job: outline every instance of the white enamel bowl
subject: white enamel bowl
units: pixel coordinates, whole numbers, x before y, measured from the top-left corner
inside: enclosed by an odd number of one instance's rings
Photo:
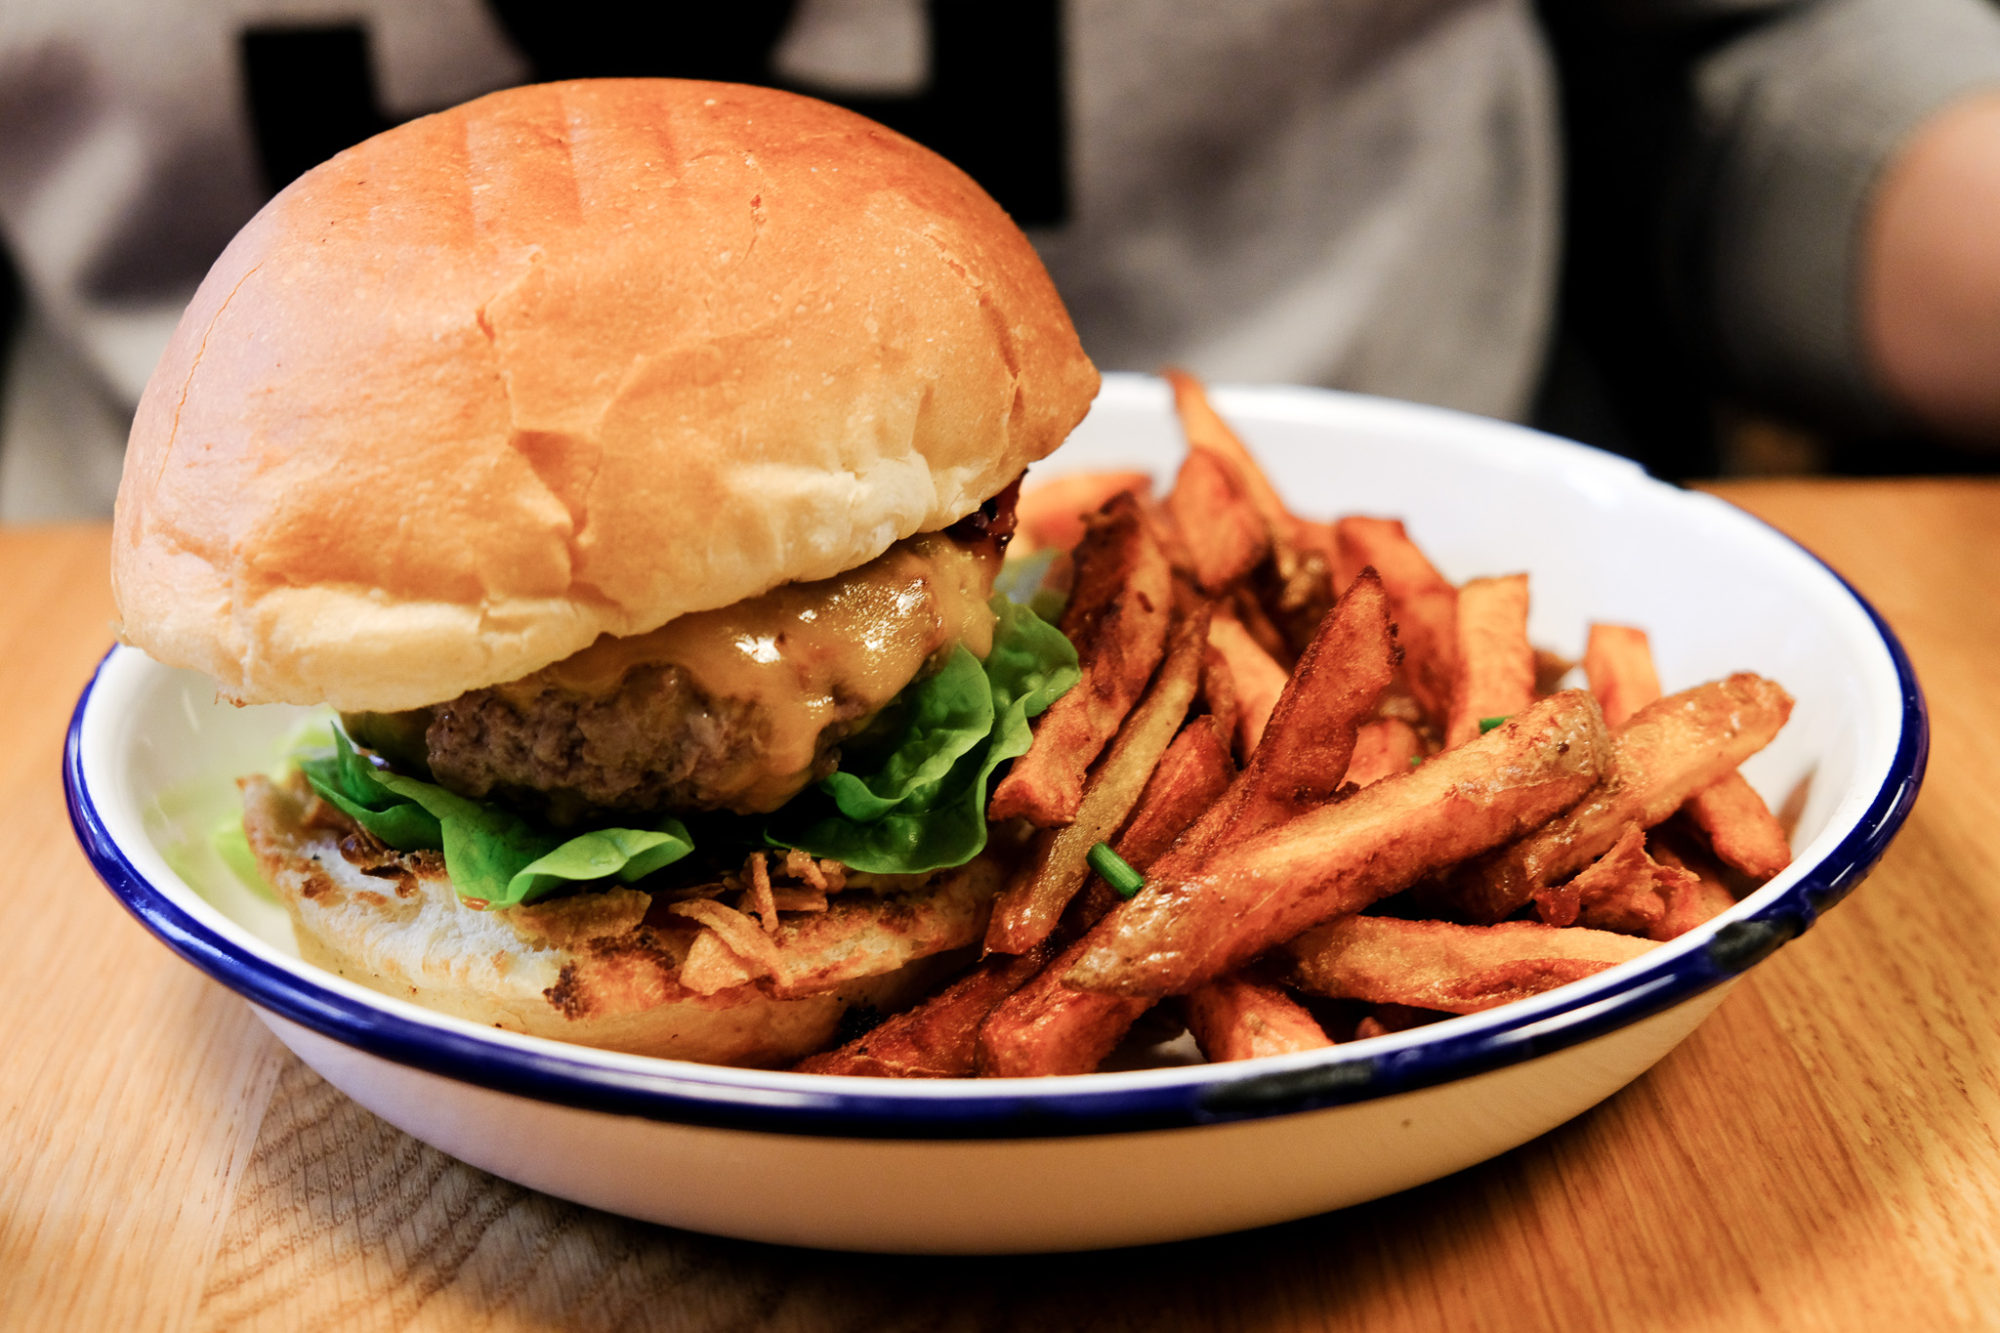
[[[109,654],[78,705],[65,759],[70,808],[81,841],[112,892],[173,950],[247,999],[285,1045],[367,1109],[455,1157],[534,1188],[618,1213],[713,1233],[812,1246],[907,1252],[988,1252],[1075,1249],[1170,1240],[1271,1223],[1363,1201],[1464,1168],[1554,1128],[1638,1077],[1715,1008],[1731,980],[1807,927],[1865,875],[1906,815],[1924,768],[1928,737],[1922,697],[1902,649],[1872,609],[1823,564],[1783,536],[1716,499],[1660,485],[1623,460],[1507,425],[1433,409],[1319,391],[1239,388],[1215,398],[1302,512],[1397,514],[1450,578],[1529,570],[1536,642],[1575,656],[1591,619],[1647,626],[1668,690],[1747,668],[1780,680],[1799,701],[1789,727],[1745,771],[1773,804],[1803,790],[1794,866],[1715,922],[1627,964],[1525,1003],[1301,1056],[1031,1081],[887,1082],[717,1068],[612,1054],[485,1029],[373,993],[300,962],[282,911],[244,889],[206,849],[206,832],[229,813],[235,775],[268,767],[297,717],[292,710],[219,707],[208,683],[121,648]],[[1077,436],[1044,471],[1142,465],[1170,478],[1182,450],[1162,384],[1114,376]]]

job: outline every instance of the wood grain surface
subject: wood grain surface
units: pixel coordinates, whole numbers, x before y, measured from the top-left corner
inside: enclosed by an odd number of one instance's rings
[[[1927,1329],[2000,1327],[2000,623],[2000,484],[1972,482],[1785,482],[1719,488],[1813,547],[1874,600],[1910,648],[1930,701],[1935,737],[1930,776],[1908,826],[1864,889],[1760,968],[1691,1040],[1620,1096],[1551,1135],[1468,1172],[1375,1204],[1239,1236],[1110,1254],[978,1261],[851,1257],[720,1240],[627,1221],[544,1197],[459,1164],[374,1119],[285,1053],[236,999],[183,964],[127,917],[95,880],[70,836],[59,784],[59,751],[72,702],[111,636],[103,527],[0,531],[0,663],[10,726],[0,758],[0,839],[14,868],[0,910],[10,966],[0,1058],[0,1329],[1157,1329]]]

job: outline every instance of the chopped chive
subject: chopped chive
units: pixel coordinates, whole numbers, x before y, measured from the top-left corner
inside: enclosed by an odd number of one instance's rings
[[[1499,715],[1479,718],[1479,728],[1481,736],[1505,723],[1511,715]]]
[[[1424,756],[1420,754],[1416,754],[1409,757],[1409,767],[1413,769],[1421,765],[1424,761]]]
[[[1144,877],[1104,842],[1097,842],[1089,849],[1086,859],[1091,867],[1100,875],[1124,898],[1130,899],[1145,885]]]

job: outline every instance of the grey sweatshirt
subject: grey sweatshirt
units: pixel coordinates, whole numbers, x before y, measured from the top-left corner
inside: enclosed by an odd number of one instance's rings
[[[1524,412],[1547,348],[1560,242],[1561,167],[1550,56],[1527,0],[1234,0],[1233,4],[1169,5],[1156,0],[1067,0],[1060,10],[1061,216],[1031,229],[1094,357],[1108,369],[1183,364],[1215,380],[1319,383],[1512,417]],[[216,0],[172,7],[135,0],[12,0],[0,9],[0,232],[23,277],[27,314],[9,365],[0,428],[0,520],[107,512],[131,407],[193,285],[266,193],[245,87],[244,30],[274,23],[360,23],[378,105],[390,121],[529,77],[533,66],[477,0]],[[1716,31],[1693,55],[1682,174],[1692,185],[1670,196],[1683,269],[1664,278],[1703,287],[1688,334],[1748,388],[1881,408],[1859,355],[1854,308],[1857,238],[1871,188],[1894,150],[1925,117],[1971,90],[2000,85],[2000,15],[1984,0],[1602,0],[1642,40]],[[930,12],[920,0],[801,0],[769,57],[773,81],[841,97],[890,97],[931,80]]]

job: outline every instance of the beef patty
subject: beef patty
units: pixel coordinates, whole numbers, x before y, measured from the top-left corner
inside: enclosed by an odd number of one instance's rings
[[[733,606],[684,616],[644,635],[602,639],[583,651],[520,680],[469,692],[445,703],[403,713],[350,715],[344,719],[355,740],[406,771],[423,772],[462,796],[498,799],[562,827],[609,819],[630,821],[670,811],[718,810],[757,813],[773,810],[836,766],[839,744],[867,725],[903,688],[959,642],[981,657],[990,651],[993,615],[987,603],[1005,535],[924,534],[898,543],[874,562],[829,580],[785,586]]]

